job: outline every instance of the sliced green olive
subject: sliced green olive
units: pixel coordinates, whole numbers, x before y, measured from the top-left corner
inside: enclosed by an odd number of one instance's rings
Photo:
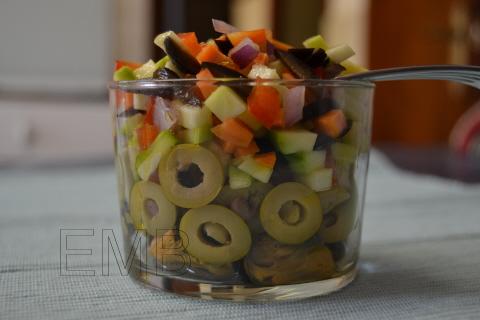
[[[190,144],[183,144],[175,147],[167,156],[163,158],[159,165],[159,178],[166,197],[177,206],[185,208],[194,208],[203,206],[209,203],[217,196],[221,189],[224,181],[223,169],[217,157],[211,152],[205,148],[198,145]]]
[[[288,244],[298,244],[302,243],[311,237],[317,232],[321,225],[323,216],[320,202],[317,195],[310,189],[302,184],[293,182],[289,182],[277,186],[268,193],[264,199],[260,208],[260,221],[266,232],[277,241]]]
[[[189,210],[183,217],[180,222],[180,233],[183,243],[186,244],[186,249],[189,254],[203,262],[216,265],[221,265],[242,259],[248,252],[251,245],[251,237],[249,229],[244,220],[232,211],[224,207],[216,205],[208,205],[203,207]]]
[[[150,235],[156,236],[160,235],[169,230],[173,229],[176,221],[176,207],[165,197],[161,187],[153,182],[146,181],[142,181],[135,184],[131,190],[130,199],[130,209],[133,222],[138,229],[142,225]]]

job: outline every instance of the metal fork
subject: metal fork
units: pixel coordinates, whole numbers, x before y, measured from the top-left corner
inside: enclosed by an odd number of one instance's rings
[[[337,79],[344,80],[359,80],[375,82],[380,81],[409,80],[446,80],[460,83],[480,89],[480,67],[465,65],[432,65],[428,66],[420,66],[393,68],[376,70],[340,77]]]

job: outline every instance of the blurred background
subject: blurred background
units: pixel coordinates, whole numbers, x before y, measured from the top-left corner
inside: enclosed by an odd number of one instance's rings
[[[427,64],[480,64],[480,2],[476,0],[439,0],[433,1],[402,0],[137,0],[1,0],[0,6],[0,163],[4,166],[58,166],[82,164],[112,163],[111,130],[107,104],[107,84],[111,77],[114,59],[141,61],[162,56],[160,50],[153,45],[153,36],[169,28],[178,32],[195,31],[204,40],[215,36],[210,23],[212,17],[230,22],[242,29],[270,28],[280,40],[298,45],[309,36],[320,33],[332,44],[349,43],[357,52],[356,61],[372,69],[388,67]],[[480,103],[480,94],[472,89],[451,83],[418,81],[379,84],[376,95],[373,140],[375,146],[384,152],[399,166],[416,171],[447,176],[466,181],[480,181]]]

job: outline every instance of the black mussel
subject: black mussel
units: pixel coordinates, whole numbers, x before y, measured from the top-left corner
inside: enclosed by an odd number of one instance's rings
[[[326,245],[330,250],[333,258],[335,262],[336,262],[340,260],[345,256],[346,252],[346,248],[344,243],[342,242],[337,242],[333,243],[326,244]]]
[[[292,48],[287,51],[292,54],[298,59],[304,62],[308,61],[314,52],[315,50],[311,48]]]
[[[315,77],[313,72],[311,68],[304,62],[298,59],[296,56],[289,52],[277,50],[275,50],[275,54],[288,68],[297,78],[306,79],[310,79]]]
[[[155,71],[153,77],[155,79],[165,80],[178,79],[180,78],[178,74],[172,70],[167,68],[162,68]]]
[[[214,77],[219,78],[246,78],[245,76],[237,71],[232,69],[215,63],[209,62],[203,62],[201,66],[201,67],[206,68],[211,72]]]
[[[225,39],[219,39],[215,40],[215,42],[220,51],[225,55],[228,55],[229,51],[234,47],[228,38]]]
[[[334,100],[329,98],[322,98],[314,101],[306,105],[303,109],[303,118],[304,120],[308,120],[316,118],[330,111],[336,107],[336,104]]]
[[[295,174],[292,170],[288,162],[288,161],[284,155],[278,152],[277,151],[276,158],[277,158],[272,175],[270,181],[270,183],[274,185],[278,185],[282,183],[293,181],[295,180]]]
[[[171,38],[167,37],[164,42],[165,46],[166,52],[170,57],[175,66],[182,72],[188,74],[195,74],[200,71],[201,67],[198,61],[188,52],[186,52],[184,48]]]
[[[117,117],[129,117],[133,116],[137,114],[144,114],[147,112],[144,110],[140,110],[133,108],[128,108],[130,109],[120,112],[122,113],[117,114]]]
[[[342,65],[335,63],[331,63],[329,64],[324,69],[323,74],[325,79],[331,79],[335,78],[341,74],[342,72],[346,70]]]
[[[321,133],[319,134],[318,135],[314,146],[314,150],[324,150],[326,149],[336,142],[335,139],[332,138],[327,135]]]
[[[306,61],[306,63],[312,68],[325,67],[329,64],[329,59],[326,53],[323,49],[316,49],[312,54]]]

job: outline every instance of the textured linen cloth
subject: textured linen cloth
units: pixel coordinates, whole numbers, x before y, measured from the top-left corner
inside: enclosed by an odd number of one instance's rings
[[[203,301],[176,296],[144,288],[119,272],[118,267],[112,266],[108,276],[102,275],[101,228],[113,229],[120,242],[120,223],[113,167],[0,170],[0,319],[170,319],[448,319],[480,319],[480,186],[469,186],[433,177],[416,175],[393,168],[381,155],[374,152],[371,163],[364,219],[360,273],[358,279],[344,290],[327,296],[298,301],[265,304]],[[92,248],[91,255],[73,257],[69,264],[75,267],[95,270],[95,276],[60,276],[60,228],[81,229],[94,229],[93,236],[77,238],[69,246],[77,248]]]

